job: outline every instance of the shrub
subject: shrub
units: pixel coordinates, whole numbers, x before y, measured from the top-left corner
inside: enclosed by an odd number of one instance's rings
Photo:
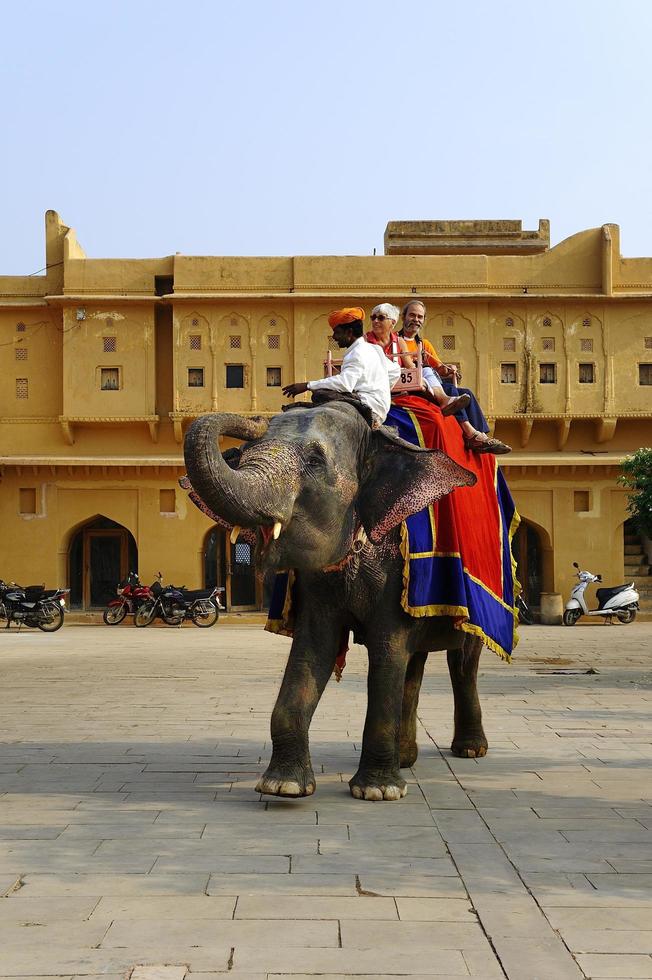
[[[628,509],[638,529],[646,535],[652,538],[652,448],[641,448],[622,462],[622,475],[618,478],[618,482],[630,490]]]

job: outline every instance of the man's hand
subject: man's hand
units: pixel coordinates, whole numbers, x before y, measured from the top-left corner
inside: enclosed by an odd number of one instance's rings
[[[291,384],[287,385],[282,388],[283,394],[287,397],[294,397],[307,391],[308,389],[308,382],[296,382]]]

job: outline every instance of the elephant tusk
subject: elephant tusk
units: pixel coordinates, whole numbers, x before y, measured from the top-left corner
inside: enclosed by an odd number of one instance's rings
[[[241,527],[236,525],[233,528],[230,535],[230,540],[232,544],[236,544],[235,543],[241,531]]]
[[[277,521],[274,525],[273,530],[273,539],[276,540],[278,539],[280,535],[282,530],[282,526],[281,522]]]

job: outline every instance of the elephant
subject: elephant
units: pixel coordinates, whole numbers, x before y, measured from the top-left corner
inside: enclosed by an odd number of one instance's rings
[[[259,793],[288,797],[312,795],[316,787],[309,751],[308,725],[333,670],[343,630],[350,630],[368,648],[368,704],[358,770],[348,783],[353,797],[372,801],[401,799],[408,789],[399,769],[411,766],[417,759],[416,712],[427,652],[446,650],[454,697],[453,754],[466,757],[484,757],[487,748],[476,681],[482,639],[455,629],[451,618],[444,616],[413,618],[401,610],[402,568],[399,525],[405,518],[458,487],[474,485],[476,476],[438,450],[421,449],[403,440],[388,426],[373,430],[357,408],[344,400],[311,406],[295,404],[269,420],[222,413],[196,418],[186,434],[184,449],[189,484],[210,516],[256,543],[257,560],[262,567],[295,570],[296,619],[291,649],[271,721],[272,757],[256,788]],[[245,440],[241,448],[219,452],[220,436]]]

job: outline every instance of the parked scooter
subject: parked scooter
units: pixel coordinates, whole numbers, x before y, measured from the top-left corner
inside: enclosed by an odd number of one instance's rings
[[[185,620],[191,620],[197,627],[210,627],[217,622],[220,610],[225,608],[220,604],[218,596],[225,589],[189,590],[171,585],[163,587],[160,583],[162,577],[159,571],[158,580],[151,586],[152,598],[144,602],[136,612],[134,622],[137,627],[146,627],[158,616],[168,625],[178,626]]]
[[[577,569],[578,584],[574,586],[564,611],[563,622],[565,626],[574,626],[579,618],[583,615],[604,617],[605,621],[612,622],[614,615],[623,625],[634,621],[639,605],[639,594],[635,588],[634,583],[613,587],[596,589],[596,596],[599,604],[597,609],[589,610],[584,599],[584,593],[588,585],[595,582],[602,582],[602,575],[594,575],[587,571],[581,571],[577,563],[573,561],[573,567]]]
[[[127,615],[134,615],[145,601],[153,598],[151,588],[142,584],[136,572],[130,572],[125,580],[119,582],[116,591],[118,597],[110,601],[103,613],[103,620],[106,625],[116,625],[122,622]]]
[[[64,623],[65,597],[70,593],[69,589],[45,590],[44,585],[29,586],[24,588],[14,583],[6,583],[0,579],[0,620],[6,619],[6,630],[13,623],[39,629],[45,632],[56,632]]]

